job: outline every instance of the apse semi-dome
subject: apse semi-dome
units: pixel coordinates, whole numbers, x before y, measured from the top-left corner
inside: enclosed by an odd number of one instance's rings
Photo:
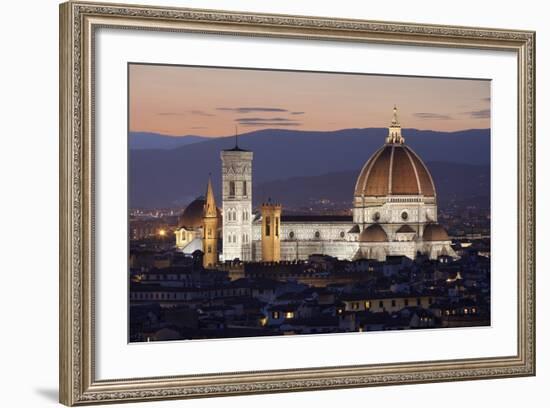
[[[400,233],[414,233],[416,232],[410,225],[406,224],[404,224],[395,232]]]
[[[434,223],[430,223],[424,228],[423,237],[423,241],[446,241],[450,239],[445,229],[441,225]]]
[[[404,144],[404,139],[401,134],[401,128],[397,119],[397,111],[394,107],[394,114],[389,134],[384,145],[372,155],[363,167],[356,181],[355,192],[355,197],[376,197],[394,195],[422,195],[426,197],[435,197],[436,192],[432,176],[424,163],[412,149]]]
[[[388,237],[386,233],[382,227],[378,224],[373,224],[368,227],[362,231],[359,237],[359,242],[388,242]]]

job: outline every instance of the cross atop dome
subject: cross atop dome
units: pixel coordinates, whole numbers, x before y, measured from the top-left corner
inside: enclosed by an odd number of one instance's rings
[[[386,144],[403,144],[405,140],[401,134],[401,127],[398,119],[397,112],[397,107],[394,105],[392,118],[391,123],[388,129],[389,130],[388,135],[386,139]]]

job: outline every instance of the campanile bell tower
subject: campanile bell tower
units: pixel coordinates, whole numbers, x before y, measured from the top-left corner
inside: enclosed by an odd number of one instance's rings
[[[221,151],[222,169],[223,224],[223,261],[231,261],[237,258],[243,261],[251,261],[252,235],[252,165],[253,153],[239,147],[237,134],[235,134],[235,147]]]

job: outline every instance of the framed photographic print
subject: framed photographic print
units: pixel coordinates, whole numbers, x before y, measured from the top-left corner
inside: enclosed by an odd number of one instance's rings
[[[535,166],[534,32],[203,10],[70,2],[60,6],[60,401],[67,405],[308,390],[535,375]]]

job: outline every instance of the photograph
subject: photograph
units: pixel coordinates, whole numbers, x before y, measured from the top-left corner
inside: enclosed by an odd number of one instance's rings
[[[303,71],[128,62],[127,66],[128,136],[128,270],[111,271],[128,277],[128,342],[187,341],[265,336],[284,336],[427,329],[438,330],[491,325],[491,79],[384,75],[367,73]]]

